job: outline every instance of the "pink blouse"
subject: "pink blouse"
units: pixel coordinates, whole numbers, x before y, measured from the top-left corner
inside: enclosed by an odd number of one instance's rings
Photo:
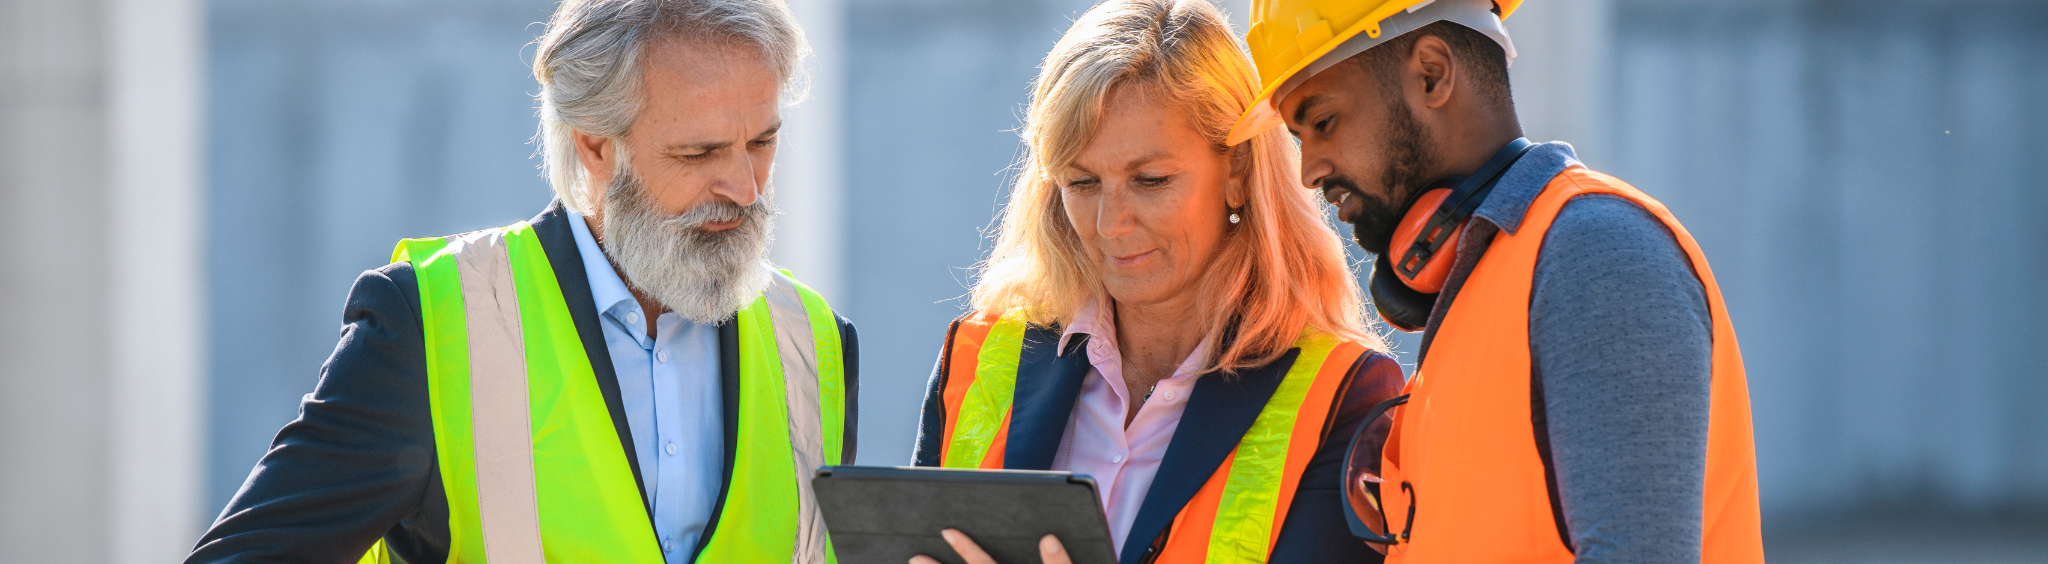
[[[1198,346],[1170,377],[1159,382],[1148,400],[1140,390],[1134,399],[1126,392],[1121,373],[1121,356],[1118,348],[1112,311],[1106,299],[1096,298],[1085,303],[1065,329],[1057,348],[1064,351],[1072,335],[1089,334],[1086,350],[1092,368],[1084,378],[1074,414],[1051,468],[1092,476],[1098,487],[1114,545],[1119,554],[1163,458],[1196,380],[1196,372],[1209,352],[1206,343]],[[1144,402],[1128,427],[1123,424],[1131,401]]]

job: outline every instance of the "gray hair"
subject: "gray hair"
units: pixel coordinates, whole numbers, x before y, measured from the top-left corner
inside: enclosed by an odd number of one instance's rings
[[[532,68],[540,87],[540,137],[544,158],[542,166],[557,197],[572,210],[588,215],[591,203],[578,196],[588,182],[573,143],[573,132],[613,139],[625,136],[639,116],[642,80],[641,53],[655,39],[677,35],[757,49],[773,67],[780,82],[785,104],[802,98],[807,85],[800,61],[811,51],[804,33],[783,0],[563,0],[549,21]]]

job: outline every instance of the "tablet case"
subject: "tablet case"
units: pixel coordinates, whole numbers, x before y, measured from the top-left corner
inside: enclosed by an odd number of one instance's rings
[[[941,530],[954,527],[969,535],[1000,564],[1039,564],[1038,542],[1046,534],[1056,535],[1076,564],[1115,564],[1116,557],[1093,479],[1064,472],[1001,470],[968,470],[904,467],[829,466],[819,469],[812,482],[838,562],[845,564],[903,564],[920,553],[950,564],[964,562],[939,535]]]

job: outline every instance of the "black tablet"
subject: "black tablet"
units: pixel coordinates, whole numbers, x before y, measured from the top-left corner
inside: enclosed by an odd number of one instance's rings
[[[957,528],[974,540],[1000,564],[1035,564],[1040,562],[1037,546],[1044,534],[1056,535],[1077,564],[1113,564],[1117,561],[1093,479],[1064,472],[997,470],[968,470],[904,467],[827,466],[819,469],[812,482],[839,563],[847,564],[903,564],[920,553],[950,564],[964,562],[939,535],[944,528]]]

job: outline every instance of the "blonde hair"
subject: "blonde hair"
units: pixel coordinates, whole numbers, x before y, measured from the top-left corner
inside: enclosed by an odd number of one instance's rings
[[[1070,323],[1077,305],[1100,288],[1099,276],[1084,255],[1082,242],[1067,217],[1053,175],[1071,162],[1092,136],[1110,91],[1123,86],[1142,88],[1181,108],[1243,183],[1244,206],[1235,211],[1243,220],[1227,232],[1199,290],[1213,310],[1197,321],[1213,354],[1204,370],[1236,371],[1268,364],[1286,352],[1309,326],[1377,350],[1387,350],[1381,337],[1370,326],[1338,236],[1325,221],[1322,201],[1299,184],[1297,147],[1276,127],[1232,148],[1224,144],[1229,129],[1258,93],[1256,71],[1220,12],[1205,0],[1108,0],[1083,13],[1047,56],[1036,81],[1023,132],[1027,152],[1009,201],[1001,215],[997,244],[981,267],[972,295],[972,307],[981,312],[1016,311],[1043,327]]]

